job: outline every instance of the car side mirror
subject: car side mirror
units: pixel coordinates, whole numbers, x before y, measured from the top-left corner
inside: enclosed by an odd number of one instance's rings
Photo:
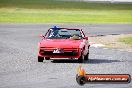
[[[45,38],[45,36],[41,34],[39,34],[39,37]]]
[[[88,40],[88,37],[85,37],[86,40]]]

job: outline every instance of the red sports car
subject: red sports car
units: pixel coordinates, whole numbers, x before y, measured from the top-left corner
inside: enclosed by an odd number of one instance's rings
[[[45,60],[49,60],[51,58],[62,58],[77,59],[79,63],[80,62],[83,62],[83,60],[88,60],[89,54],[89,49],[90,45],[88,41],[88,37],[86,37],[83,31],[82,30],[82,29],[65,28],[61,28],[53,27],[54,28],[50,28],[45,35],[41,35],[40,33],[40,37],[44,38],[38,43],[39,50],[38,48],[38,62],[43,62],[44,58]]]

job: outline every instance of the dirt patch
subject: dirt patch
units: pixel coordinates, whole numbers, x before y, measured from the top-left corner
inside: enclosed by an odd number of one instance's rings
[[[111,35],[103,36],[89,37],[89,41],[92,42],[94,42],[98,44],[102,44],[106,46],[103,47],[110,48],[121,49],[125,50],[129,51],[127,50],[132,51],[132,44],[126,44],[122,42],[119,41],[120,37],[121,38],[132,36],[132,34],[122,34],[120,35]]]

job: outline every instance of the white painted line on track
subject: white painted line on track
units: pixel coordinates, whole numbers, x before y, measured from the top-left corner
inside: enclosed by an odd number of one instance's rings
[[[90,43],[90,47],[96,47],[94,48],[103,47],[106,45],[100,44],[99,44],[92,42],[88,42]]]

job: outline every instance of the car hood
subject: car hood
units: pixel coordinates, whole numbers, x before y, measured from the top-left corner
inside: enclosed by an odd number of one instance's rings
[[[83,43],[83,40],[78,40],[64,39],[45,39],[41,42],[40,46],[43,47],[49,47],[62,48],[79,48],[82,41]]]

